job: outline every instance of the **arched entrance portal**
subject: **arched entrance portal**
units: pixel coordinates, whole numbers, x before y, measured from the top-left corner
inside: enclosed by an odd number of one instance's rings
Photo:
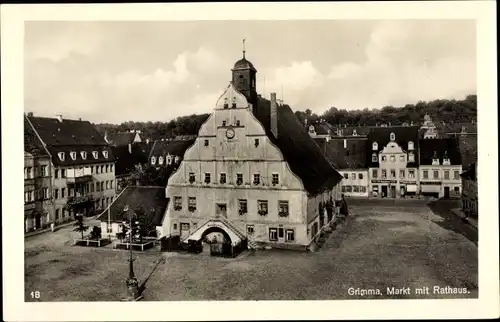
[[[219,227],[209,227],[202,233],[201,237],[201,241],[209,245],[210,251],[211,256],[232,256],[233,252],[232,241],[229,235],[226,231]],[[218,238],[217,234],[218,235],[223,238]]]

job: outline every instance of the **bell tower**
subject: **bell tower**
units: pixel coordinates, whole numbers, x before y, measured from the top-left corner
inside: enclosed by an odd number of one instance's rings
[[[243,38],[243,58],[236,62],[232,70],[232,81],[235,88],[245,96],[249,103],[256,107],[257,103],[256,80],[256,75],[257,71],[251,62],[246,59],[245,40]]]

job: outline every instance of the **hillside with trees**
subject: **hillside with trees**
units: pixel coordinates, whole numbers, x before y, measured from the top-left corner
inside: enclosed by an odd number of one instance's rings
[[[421,101],[416,104],[408,104],[402,107],[385,106],[380,109],[347,110],[331,107],[319,116],[308,109],[304,111],[296,111],[295,114],[303,124],[306,117],[309,123],[322,119],[333,125],[340,125],[373,126],[383,123],[395,125],[409,123],[420,124],[427,113],[435,121],[444,121],[448,123],[457,123],[477,121],[477,95],[468,95],[464,100],[452,100],[440,99],[427,102]],[[180,117],[167,122],[137,122],[131,121],[122,123],[118,125],[112,124],[96,124],[97,129],[102,133],[106,131],[111,134],[131,130],[140,130],[143,137],[153,140],[160,138],[169,138],[178,135],[195,135],[210,114],[200,114]]]

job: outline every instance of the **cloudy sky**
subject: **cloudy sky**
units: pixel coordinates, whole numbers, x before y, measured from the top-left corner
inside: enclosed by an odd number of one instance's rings
[[[154,121],[167,121],[181,115],[210,112],[230,80],[232,66],[241,56],[242,39],[246,38],[247,57],[258,70],[257,92],[267,96],[273,91],[295,110],[310,109],[319,114],[331,106],[348,109],[379,108],[385,105],[401,105],[440,98],[461,98],[476,91],[476,48],[475,23],[471,20],[415,20],[411,21],[351,20],[317,21],[241,21],[103,22],[30,22],[25,24],[25,110],[43,116],[63,114],[65,118],[83,118],[93,122]]]

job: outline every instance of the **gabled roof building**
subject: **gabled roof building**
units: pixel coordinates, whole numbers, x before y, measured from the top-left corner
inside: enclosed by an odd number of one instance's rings
[[[250,245],[263,244],[278,248],[306,249],[327,222],[324,206],[327,202],[340,199],[340,187],[341,175],[324,156],[321,150],[301,124],[289,106],[278,101],[274,92],[269,100],[257,95],[255,82],[256,68],[244,57],[232,68],[232,81],[216,103],[214,111],[202,126],[195,141],[186,150],[178,170],[170,177],[165,194],[170,201],[162,227],[162,234],[167,237],[176,236],[183,242],[203,240],[208,233],[221,232],[227,242],[236,247],[246,243]]]

